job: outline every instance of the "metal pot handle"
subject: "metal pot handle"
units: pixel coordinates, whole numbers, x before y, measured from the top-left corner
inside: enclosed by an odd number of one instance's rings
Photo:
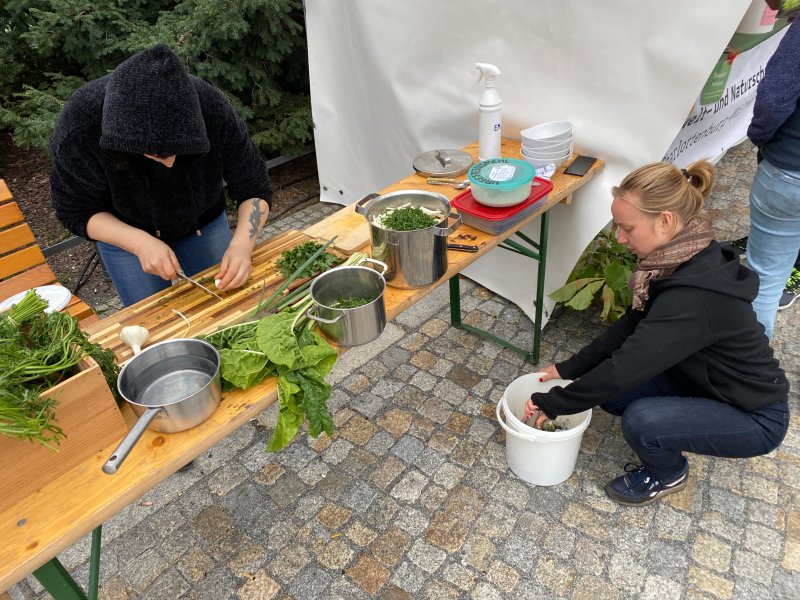
[[[153,408],[147,408],[137,421],[133,427],[123,439],[103,466],[102,471],[107,474],[115,474],[145,431],[160,412],[164,411],[163,407],[155,407]]]
[[[312,311],[316,311],[317,307],[316,305],[309,308],[305,313],[308,318],[314,321],[320,322],[326,324],[331,324],[335,323],[339,320],[344,317],[344,313],[340,314],[337,318],[331,320],[323,318],[317,315],[312,314]]]
[[[496,416],[499,423],[506,433],[518,438],[528,441],[533,441],[541,443],[548,443],[548,438],[543,435],[539,436],[533,435],[524,435],[509,427],[500,416],[501,401],[498,401],[496,408]]]
[[[462,222],[462,218],[460,214],[454,213],[451,212],[447,219],[453,218],[456,220],[445,228],[435,227],[433,228],[435,236],[445,237],[451,234],[455,231],[461,226]]]
[[[359,214],[366,215],[366,205],[372,200],[381,196],[376,193],[371,193],[357,201],[355,204],[355,212]]]
[[[364,257],[358,261],[354,266],[360,266],[364,263],[372,263],[379,266],[383,267],[383,271],[379,273],[382,277],[388,270],[388,266],[386,263],[373,259],[369,257]]]

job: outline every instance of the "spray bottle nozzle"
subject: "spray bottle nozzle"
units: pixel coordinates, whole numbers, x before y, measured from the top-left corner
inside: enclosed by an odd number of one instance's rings
[[[494,87],[494,79],[496,76],[501,74],[500,70],[494,65],[486,63],[476,63],[476,69],[478,69],[480,73],[478,80],[479,83],[484,76],[486,80],[486,87]]]

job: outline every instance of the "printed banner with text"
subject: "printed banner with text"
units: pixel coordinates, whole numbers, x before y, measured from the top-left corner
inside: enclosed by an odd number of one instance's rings
[[[752,117],[757,85],[764,76],[766,64],[785,34],[785,22],[778,21],[774,31],[766,35],[735,34],[730,45],[717,64],[677,136],[662,159],[682,168],[699,159],[708,158],[715,161],[731,147],[744,138]]]

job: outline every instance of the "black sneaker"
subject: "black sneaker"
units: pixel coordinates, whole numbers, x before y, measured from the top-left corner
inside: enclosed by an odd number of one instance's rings
[[[644,467],[630,463],[625,465],[626,474],[615,479],[606,485],[605,489],[609,497],[617,503],[630,506],[642,506],[650,504],[659,498],[682,489],[686,486],[688,479],[688,462],[684,457],[684,465],[679,473],[662,482],[650,474]]]
[[[723,248],[727,248],[733,251],[741,257],[746,254],[747,245],[748,239],[748,235],[743,237],[735,240],[731,240],[726,242],[720,242],[720,246]]]
[[[796,267],[792,269],[792,273],[786,285],[778,306],[778,310],[786,309],[794,303],[800,293],[800,270]]]

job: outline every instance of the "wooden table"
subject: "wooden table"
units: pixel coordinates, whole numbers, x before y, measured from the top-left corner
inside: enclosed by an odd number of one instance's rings
[[[425,288],[424,295],[448,278],[450,285],[451,326],[462,328],[492,340],[536,363],[539,359],[541,338],[543,301],[549,226],[549,209],[559,202],[570,205],[573,192],[604,170],[605,163],[598,160],[583,177],[564,175],[563,171],[570,161],[558,168],[552,179],[553,189],[543,207],[515,226],[496,236],[463,225],[449,238],[450,242],[468,245],[479,245],[479,253],[448,252],[449,268],[445,277],[429,288]],[[462,322],[460,304],[459,278],[454,276],[485,253],[498,246],[539,262],[536,290],[533,343],[531,351],[516,346],[487,332]],[[334,247],[348,254],[369,244],[370,228],[364,217],[356,213],[354,203],[304,231],[321,240],[328,240],[337,235]],[[405,190],[424,190],[441,193],[451,200],[463,192],[450,186],[437,186],[428,184],[426,177],[414,174],[381,191],[381,194]],[[521,145],[519,141],[502,138],[501,155],[507,158],[519,158]],[[539,242],[535,242],[519,230],[541,215]],[[462,149],[478,159],[478,141]],[[406,296],[405,291],[390,289],[402,296]],[[512,235],[516,236],[521,242],[509,239]],[[413,296],[412,303],[419,298]]]
[[[239,390],[225,394],[219,407],[209,420],[186,432],[167,434],[147,430],[116,475],[105,475],[100,469],[117,444],[105,448],[70,472],[55,480],[0,515],[0,590],[6,589],[38,569],[46,569],[51,582],[56,581],[60,587],[51,593],[56,599],[83,600],[83,595],[54,556],[96,529],[96,553],[101,546],[98,526],[275,402],[277,398],[276,378],[272,378],[247,391]],[[319,235],[320,227],[316,225],[305,232],[287,231],[259,245],[253,253],[254,280],[239,291],[224,293],[224,305],[185,283],[175,286],[162,295],[149,298],[96,323],[87,330],[95,341],[114,350],[122,362],[131,356],[120,343],[117,334],[124,325],[142,325],[151,329],[152,341],[183,337],[186,325],[171,310],[179,310],[191,321],[191,336],[216,330],[218,326],[241,321],[257,303],[261,292],[260,278],[265,277],[268,292],[280,284],[280,278],[273,266],[274,259],[284,250],[313,235]],[[570,198],[572,193],[604,168],[600,160],[584,178],[564,176],[561,168],[552,179],[555,187],[544,207],[514,228],[497,237],[463,226],[452,237],[453,241],[461,235],[475,236],[472,243],[481,247],[478,253],[450,252],[447,273],[437,283],[426,288],[411,290],[387,288],[385,299],[388,319],[393,319],[444,282],[458,279],[458,273],[533,219],[543,214],[556,203]],[[407,189],[431,189],[452,197],[456,194],[448,187],[428,186],[420,176],[414,175],[384,190]],[[354,209],[347,207],[323,221],[323,231],[342,221]],[[503,155],[518,155],[519,142],[503,141]],[[136,419],[126,405],[122,411],[129,425]],[[477,154],[477,143],[464,149]],[[216,273],[215,267],[197,277]]]

